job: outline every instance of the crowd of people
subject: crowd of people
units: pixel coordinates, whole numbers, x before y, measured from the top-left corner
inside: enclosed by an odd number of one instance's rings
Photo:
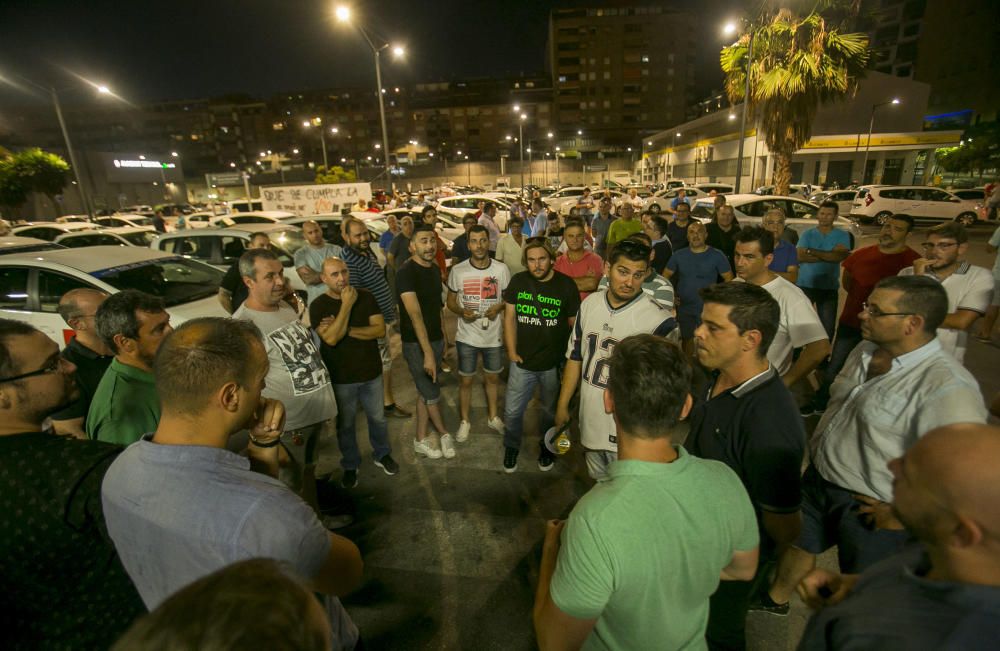
[[[569,432],[594,484],[566,518],[547,523],[532,618],[541,649],[745,649],[748,611],[787,614],[794,591],[817,609],[800,648],[991,648],[1000,632],[1000,428],[989,426],[980,386],[963,364],[970,328],[1000,302],[993,274],[966,261],[968,234],[951,222],[929,229],[916,252],[911,217],[890,216],[873,246],[858,248],[835,224],[837,204],[821,204],[815,227],[799,234],[779,208],[766,213],[760,226],[741,226],[721,195],[708,225],[691,217],[689,200],[680,195],[666,215],[641,212],[633,195],[614,213],[611,198],[585,192],[569,218],[548,211],[539,197],[513,211],[501,230],[492,205],[468,216],[447,260],[434,205],[419,206],[420,220],[390,217],[380,267],[364,222],[345,216],[342,246],[325,243],[320,225],[307,222],[293,268],[308,289],[302,305],[264,233],[256,233],[219,288],[219,301],[232,318],[200,317],[173,327],[162,299],[129,289],[115,294],[76,289],[63,295],[57,310],[73,333],[65,349],[26,322],[0,319],[0,482],[5,488],[0,520],[0,573],[6,585],[0,617],[12,648],[234,648],[362,649],[362,635],[339,600],[362,584],[363,560],[356,543],[337,533],[352,517],[319,504],[323,480],[316,476],[320,438],[333,430],[340,453],[339,491],[358,487],[365,465],[357,438],[358,407],[365,413],[373,467],[392,477],[403,471],[395,458],[387,418],[408,419],[416,463],[445,463],[473,436],[498,435],[497,469],[514,474],[527,447],[543,472],[562,462],[551,440]],[[396,402],[391,374],[395,333],[418,400],[412,411]],[[445,419],[441,377],[455,368],[458,376],[458,413]],[[485,423],[474,418],[470,403],[481,365],[486,401]],[[815,569],[815,557],[836,545],[840,573]],[[539,420],[525,445],[525,413],[536,392]],[[451,342],[445,327],[448,312],[458,324]],[[838,290],[847,296],[838,319]]]

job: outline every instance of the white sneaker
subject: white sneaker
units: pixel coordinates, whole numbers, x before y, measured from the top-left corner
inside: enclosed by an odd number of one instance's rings
[[[421,441],[414,439],[414,450],[417,455],[423,455],[430,459],[437,459],[442,457],[442,451],[439,449],[431,446],[431,440],[429,437]],[[454,456],[454,450],[450,453]]]
[[[505,425],[501,418],[497,416],[498,417],[494,417],[488,421],[488,427],[503,435],[505,431]]]
[[[454,458],[456,455],[453,438],[450,434],[446,433],[440,436],[441,455],[442,453],[445,459],[449,459]]]
[[[469,422],[463,420],[460,424],[455,438],[457,442],[464,442],[468,439],[470,431],[471,426]]]

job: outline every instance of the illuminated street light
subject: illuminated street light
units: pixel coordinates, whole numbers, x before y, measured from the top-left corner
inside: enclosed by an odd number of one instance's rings
[[[392,52],[393,56],[397,58],[401,58],[405,56],[405,49],[401,46],[397,45],[392,48]]]
[[[329,169],[327,149],[325,141],[325,129],[321,128],[318,129],[320,137],[323,159],[324,168]],[[310,119],[303,121],[303,127],[308,128],[322,126],[322,117],[314,117]],[[330,129],[332,133],[337,133],[336,126]]]
[[[98,85],[97,88],[98,93],[103,94],[111,94],[111,92],[109,88],[105,85]]]
[[[345,6],[339,6],[335,8],[335,15],[336,19],[340,22],[346,23],[350,21],[351,11],[349,7]]]
[[[230,162],[229,165],[229,167],[234,168],[236,167],[236,163],[234,162]]]
[[[900,98],[894,98],[888,101],[877,103],[872,105],[869,129],[866,144],[864,162],[861,171],[863,182],[867,174],[867,165],[869,158],[869,152],[870,144],[874,123],[875,114],[877,109],[883,106],[890,105],[896,105],[900,104]]]
[[[297,155],[298,153],[299,155],[299,149],[296,148],[292,150],[292,153]]]
[[[172,151],[171,154],[172,157],[177,157],[179,156],[178,152],[174,151]]]

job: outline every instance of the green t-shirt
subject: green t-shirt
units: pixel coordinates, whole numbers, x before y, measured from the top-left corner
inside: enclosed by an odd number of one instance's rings
[[[91,439],[124,445],[128,445],[140,439],[143,435],[156,429],[160,416],[160,405],[152,374],[137,368],[122,363],[116,358],[111,363],[97,387],[87,415],[86,432]]]
[[[731,562],[734,552],[753,550],[759,543],[757,524],[752,504],[738,476],[724,463],[696,458],[677,445],[679,458],[669,464],[635,461],[616,461],[609,468],[610,480],[597,484],[575,505],[561,537],[561,547],[550,590],[553,601],[564,613],[579,619],[598,619],[584,646],[584,650],[707,649],[704,635],[709,615],[709,599],[719,585],[719,572]]]
[[[642,224],[641,219],[633,218],[629,220],[617,219],[610,225],[607,237],[607,243],[609,246],[618,242],[638,232],[642,231]]]

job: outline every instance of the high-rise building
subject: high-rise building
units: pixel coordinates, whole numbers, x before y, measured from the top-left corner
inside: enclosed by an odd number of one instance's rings
[[[686,107],[694,99],[698,14],[668,9],[662,3],[640,2],[603,3],[602,7],[553,10],[550,14],[548,52],[553,85],[555,122],[564,149],[587,153],[635,144],[641,133],[655,131],[684,120]]]

